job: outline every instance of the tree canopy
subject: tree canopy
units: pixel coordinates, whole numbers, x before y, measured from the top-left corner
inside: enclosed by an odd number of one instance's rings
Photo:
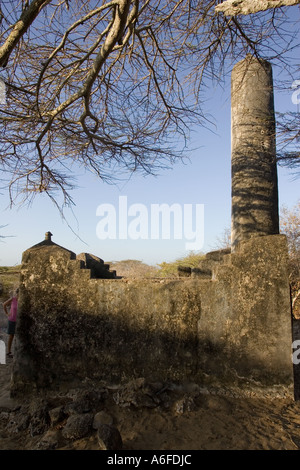
[[[26,198],[43,191],[53,197],[56,190],[61,190],[67,203],[71,201],[70,191],[75,183],[73,178],[79,166],[95,173],[103,180],[110,181],[120,177],[123,171],[153,173],[183,157],[191,125],[207,126],[207,119],[204,107],[205,88],[214,80],[221,80],[223,74],[230,70],[234,62],[243,58],[248,53],[273,61],[294,76],[296,64],[290,56],[298,43],[294,20],[287,9],[278,8],[248,16],[229,17],[215,11],[218,1],[206,0],[100,0],[10,0],[1,2],[0,23],[0,74],[6,89],[6,98],[1,107],[0,163],[2,186],[8,186],[12,202],[20,194]]]

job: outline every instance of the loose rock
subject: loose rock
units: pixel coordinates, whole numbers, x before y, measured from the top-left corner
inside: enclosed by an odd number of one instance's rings
[[[103,424],[104,425],[99,425],[98,431],[97,431],[99,446],[100,450],[121,450],[123,445],[121,436],[119,432],[115,427]]]
[[[93,429],[97,430],[102,425],[109,425],[109,426],[113,425],[113,417],[109,414],[104,411],[100,411],[94,416],[93,425]]]
[[[88,435],[92,428],[93,414],[88,413],[86,414],[77,414],[71,415],[68,419],[65,426],[62,431],[63,437],[67,439],[73,439],[71,440],[79,439]]]
[[[43,436],[42,438],[37,445],[37,450],[53,450],[57,448],[58,447],[59,435],[59,431],[55,429],[49,429]]]

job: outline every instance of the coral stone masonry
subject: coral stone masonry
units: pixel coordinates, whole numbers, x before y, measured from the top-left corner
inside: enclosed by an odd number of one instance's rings
[[[240,243],[238,251],[223,256],[222,261],[214,266],[212,278],[140,279],[97,278],[73,252],[53,243],[41,243],[23,252],[15,364],[13,373],[12,390],[15,394],[42,388],[55,388],[67,384],[79,383],[87,379],[113,383],[140,377],[150,380],[181,382],[214,383],[228,387],[250,388],[254,385],[278,391],[278,386],[292,394],[293,374],[291,358],[291,321],[286,238],[280,234],[255,238]]]

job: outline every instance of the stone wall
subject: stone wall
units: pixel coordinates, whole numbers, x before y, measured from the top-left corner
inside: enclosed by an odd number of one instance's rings
[[[141,376],[149,380],[212,383],[248,388],[254,383],[263,387],[281,387],[290,393],[293,382],[291,355],[292,347],[290,301],[287,267],[287,249],[285,236],[271,235],[249,240],[240,244],[238,251],[224,256],[222,261],[214,267],[212,279],[191,278],[138,280],[97,278],[74,253],[49,241],[34,246],[23,254],[15,362],[12,380],[12,392],[16,394],[39,388],[63,386],[88,379],[113,383]]]

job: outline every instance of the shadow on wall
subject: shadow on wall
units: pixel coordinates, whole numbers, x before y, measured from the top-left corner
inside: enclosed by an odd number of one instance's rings
[[[239,349],[234,347],[228,349],[225,344],[199,339],[194,329],[183,336],[169,332],[129,326],[126,322],[108,316],[83,315],[75,310],[71,318],[63,312],[56,312],[55,318],[50,318],[49,315],[41,314],[38,321],[31,317],[23,316],[18,326],[18,335],[23,338],[23,344],[17,343],[17,359],[12,390],[12,395],[35,389],[56,388],[62,387],[66,384],[79,384],[86,379],[108,383],[118,383],[140,377],[150,381],[171,382],[193,382],[205,385],[214,384],[217,377],[219,386],[232,387],[251,388],[251,381],[260,385],[258,377],[265,365],[258,357],[243,355]],[[264,378],[264,387],[273,386],[273,377],[266,374]],[[56,334],[48,333],[55,330]]]

